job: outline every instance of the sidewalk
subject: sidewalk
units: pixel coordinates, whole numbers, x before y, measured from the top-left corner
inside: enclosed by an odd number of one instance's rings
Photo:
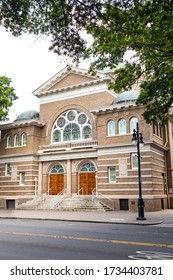
[[[98,212],[81,212],[73,211],[75,212],[67,211],[62,211],[30,210],[22,210],[9,209],[5,210],[0,210],[0,219],[4,218],[13,219],[25,219],[46,220],[69,221],[81,222],[100,223],[124,224],[147,225],[151,225],[163,223],[169,223],[173,224],[173,210],[164,210],[156,212],[146,212],[145,215],[146,220],[136,220],[137,213],[126,211],[120,211]]]

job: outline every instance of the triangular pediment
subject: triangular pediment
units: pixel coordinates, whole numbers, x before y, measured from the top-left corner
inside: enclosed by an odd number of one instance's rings
[[[96,80],[95,78],[84,75],[82,75],[78,73],[70,73],[68,74],[64,77],[61,79],[51,87],[50,86],[49,90],[57,90],[69,87],[71,87],[83,84],[84,83],[86,83]]]
[[[72,68],[66,67],[63,69],[46,82],[33,92],[34,95],[38,97],[45,95],[51,94],[56,92],[63,91],[75,88],[82,87],[89,85],[93,83],[96,83],[105,78],[105,73],[104,75],[100,73],[99,75],[93,76],[88,74],[87,70],[85,70],[78,68]]]

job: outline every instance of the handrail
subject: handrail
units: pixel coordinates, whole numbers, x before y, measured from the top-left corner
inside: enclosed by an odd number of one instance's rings
[[[95,187],[92,191],[92,199],[93,201],[96,197],[97,198],[96,188]]]
[[[76,192],[72,198],[71,198],[70,202],[72,205],[72,201],[74,201],[79,194],[82,189],[83,188],[80,188],[77,193]],[[76,202],[76,206],[77,208],[77,204]],[[77,200],[76,201],[77,203]]]
[[[63,199],[64,201],[66,190],[66,188],[64,188],[61,192],[56,195],[58,196],[62,196],[61,199],[50,209],[55,209],[61,202],[62,204]]]
[[[92,194],[92,200],[97,199],[98,200],[102,200],[99,198],[101,198],[105,199],[109,201],[112,206],[113,203],[113,207],[108,204],[110,203],[104,203],[106,206],[111,207],[114,211],[114,200],[108,197],[97,191],[96,193],[96,189],[97,188],[93,189]]]
[[[35,196],[35,208],[38,208],[39,204],[43,201],[43,199],[47,194],[47,192],[48,194],[50,190],[49,188],[46,192],[38,196],[39,195]]]
[[[66,190],[66,189],[65,187],[62,191],[57,194],[57,196],[59,196],[65,194]]]
[[[114,200],[106,196],[99,192],[98,191],[98,195],[104,198],[109,200],[110,201],[114,201]]]
[[[39,208],[38,207],[42,202],[46,200],[46,198],[50,191],[50,187],[47,191],[40,195],[36,197],[35,198],[35,208]],[[61,192],[56,195],[55,198],[58,196],[63,196],[65,194],[66,190],[66,188],[64,188]],[[50,209],[54,209],[58,206],[57,205],[62,201],[57,201],[59,202],[52,207],[52,208],[50,206]]]
[[[35,198],[35,208],[37,208],[41,202],[45,200],[47,195],[49,195],[50,191],[50,188],[48,188],[48,190],[42,194],[36,197]]]

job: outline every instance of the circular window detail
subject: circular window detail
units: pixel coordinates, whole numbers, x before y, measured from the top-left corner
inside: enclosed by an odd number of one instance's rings
[[[87,116],[83,113],[81,113],[78,117],[78,123],[81,125],[85,124],[87,120]]]
[[[66,122],[65,118],[64,117],[60,117],[57,121],[57,125],[61,128],[62,126],[63,128]]]
[[[91,140],[92,138],[92,128],[91,123],[86,114],[85,113],[78,110],[70,110],[63,113],[63,114],[59,116],[53,125],[52,132],[52,138],[51,142],[54,143],[72,141],[87,140]]]
[[[76,112],[71,110],[71,112],[70,110],[67,114],[67,117],[68,121],[74,121],[76,117]]]

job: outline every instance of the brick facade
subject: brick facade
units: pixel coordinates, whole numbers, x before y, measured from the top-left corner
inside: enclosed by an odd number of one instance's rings
[[[40,99],[40,106],[39,119],[24,119],[0,126],[1,133],[0,152],[0,207],[5,208],[7,200],[16,200],[16,205],[22,201],[43,194],[51,194],[52,190],[56,185],[61,184],[64,191],[69,194],[93,192],[97,192],[98,197],[108,197],[114,204],[115,209],[123,209],[136,210],[138,195],[138,170],[135,164],[136,146],[132,144],[131,120],[136,118],[144,140],[144,146],[141,150],[142,191],[146,211],[153,211],[173,207],[173,202],[172,198],[173,186],[172,178],[173,174],[173,149],[172,145],[173,129],[173,124],[170,118],[166,127],[157,126],[153,127],[145,122],[142,115],[145,108],[135,105],[134,101],[111,104],[117,96],[108,88],[111,76],[101,73],[94,77],[90,76],[84,70],[78,69],[69,70],[65,68],[35,91],[34,95]],[[108,125],[111,120],[113,125],[113,133],[108,133]],[[122,119],[126,130],[122,134],[120,125]],[[26,143],[23,143],[23,134],[26,134]],[[60,118],[65,124],[58,122]]]

